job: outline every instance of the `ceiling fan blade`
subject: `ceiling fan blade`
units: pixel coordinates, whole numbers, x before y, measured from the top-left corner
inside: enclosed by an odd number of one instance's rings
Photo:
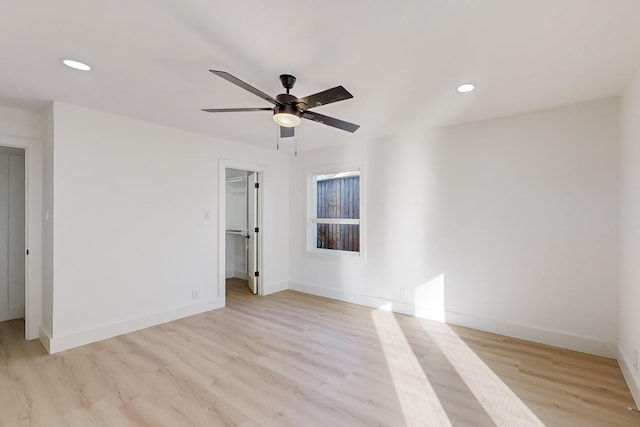
[[[331,117],[313,112],[305,110],[302,115],[303,118],[307,119],[330,126],[346,131],[353,133],[361,126],[359,125]]]
[[[216,112],[237,112],[258,111],[271,111],[274,109],[269,107],[265,107],[263,108],[234,108],[212,109],[202,109],[202,111],[207,112],[215,113]]]
[[[353,95],[349,92],[342,86],[339,86],[302,98],[297,101],[307,104],[305,109],[309,109],[336,102],[348,99],[353,98]]]
[[[283,138],[293,137],[295,134],[294,127],[286,127],[280,126],[280,137]]]
[[[224,71],[208,70],[212,73],[242,88],[275,105],[279,105],[281,104],[269,95],[250,85],[234,76]]]

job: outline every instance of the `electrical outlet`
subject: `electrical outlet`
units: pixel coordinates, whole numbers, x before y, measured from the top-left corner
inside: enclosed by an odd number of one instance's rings
[[[634,356],[634,360],[633,365],[636,371],[640,370],[639,369],[639,358],[638,349],[635,349]]]
[[[197,290],[192,290],[192,300],[197,300],[199,297],[199,291]]]

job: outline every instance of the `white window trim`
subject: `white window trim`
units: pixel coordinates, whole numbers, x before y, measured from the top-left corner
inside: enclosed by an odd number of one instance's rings
[[[350,163],[314,168],[307,170],[307,203],[305,227],[306,227],[306,241],[305,243],[306,255],[320,257],[354,257],[365,261],[365,253],[366,231],[365,227],[366,185],[366,171],[364,163]],[[360,173],[360,219],[338,219],[316,218],[315,214],[317,211],[317,198],[313,178],[318,175],[333,174],[348,171],[356,171],[357,169]],[[360,237],[359,248],[359,252],[332,249],[316,248],[315,243],[316,234],[315,229],[315,224],[352,224],[359,225],[359,233]]]
[[[318,224],[332,224],[355,225],[359,225],[360,223],[360,219],[341,219],[337,218],[333,219],[327,218],[309,218],[310,222]]]

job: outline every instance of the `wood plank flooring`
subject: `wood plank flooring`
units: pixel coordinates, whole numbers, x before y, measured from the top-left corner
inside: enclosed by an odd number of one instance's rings
[[[227,307],[49,356],[38,342],[23,341],[23,321],[0,322],[0,426],[326,426],[402,426],[406,425],[499,426],[541,425],[552,426],[640,426],[640,415],[625,409],[634,404],[616,361],[349,304],[289,291],[265,297],[251,296],[243,281],[229,280],[227,287]]]

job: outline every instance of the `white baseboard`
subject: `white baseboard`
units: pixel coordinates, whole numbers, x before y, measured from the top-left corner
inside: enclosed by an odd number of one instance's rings
[[[636,409],[640,408],[640,379],[637,374],[633,374],[632,364],[626,359],[622,350],[618,347],[617,359],[624,377],[628,385],[636,405]]]
[[[617,345],[615,342],[605,341],[594,338],[581,336],[524,325],[479,317],[456,312],[446,311],[446,322],[452,324],[512,337],[548,345],[615,359],[617,356]]]
[[[265,285],[263,291],[263,295],[268,295],[279,292],[289,289],[289,283],[287,282],[282,282],[275,284]]]
[[[342,290],[330,289],[312,285],[296,282],[291,282],[289,288],[296,291],[337,300],[370,307],[377,308],[388,305],[390,301],[380,298],[347,292]]]
[[[395,312],[440,321],[444,321],[448,323],[539,343],[582,352],[615,359],[618,355],[616,343],[587,337],[573,335],[561,332],[541,329],[525,325],[511,323],[448,311],[442,315],[432,310],[426,310],[422,307],[417,307],[413,304],[353,293],[301,283],[291,282],[290,289],[310,294],[375,308],[381,308]]]
[[[229,272],[225,272],[225,278],[227,279],[232,278],[236,278],[244,280],[248,280],[249,276],[245,272],[241,271],[233,271]]]
[[[40,325],[39,328],[39,339],[41,343],[44,347],[48,353],[51,353],[50,348],[50,340],[51,342],[50,334],[44,329],[42,325]]]
[[[436,315],[422,314],[426,311],[412,304],[378,297],[365,295],[334,289],[329,289],[317,286],[295,282],[291,282],[288,289],[290,289],[314,295],[351,303],[390,311],[403,314],[424,318],[441,321],[443,320],[443,315],[434,314]]]
[[[168,310],[138,317],[114,323],[80,331],[58,336],[48,337],[48,346],[44,341],[43,344],[51,354],[91,343],[160,324],[212,310],[224,307],[225,303],[223,299],[208,299]],[[42,333],[41,335],[41,341],[43,341]]]
[[[21,307],[17,307],[9,308],[5,311],[3,315],[0,316],[0,322],[23,318],[25,317],[25,308],[26,307],[22,306]]]

